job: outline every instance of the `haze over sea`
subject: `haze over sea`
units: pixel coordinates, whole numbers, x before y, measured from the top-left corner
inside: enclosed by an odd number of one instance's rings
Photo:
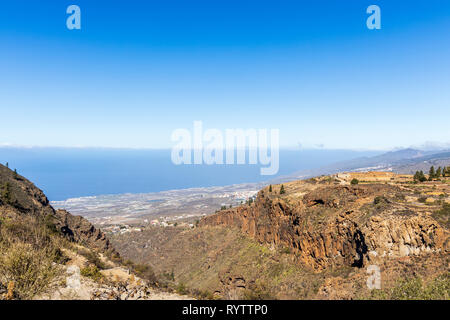
[[[69,198],[107,194],[138,193],[158,192],[168,190],[198,187],[223,186],[234,184],[266,181],[281,175],[285,175],[297,171],[316,168],[336,162],[348,160],[359,157],[372,156],[382,153],[377,151],[330,150],[322,149],[300,150],[280,150],[280,165],[278,174],[274,176],[260,176],[260,165],[174,165],[171,161],[171,150],[151,150],[79,148],[30,148],[0,147],[0,162],[4,165],[7,161],[11,169],[17,168],[18,173],[35,183],[48,197],[52,201],[65,200]]]

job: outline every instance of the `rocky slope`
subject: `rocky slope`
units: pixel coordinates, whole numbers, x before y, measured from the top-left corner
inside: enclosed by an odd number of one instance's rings
[[[104,233],[97,229],[88,221],[80,216],[74,216],[64,210],[54,210],[44,193],[31,182],[25,178],[6,167],[0,164],[0,188],[3,194],[9,193],[8,200],[4,196],[0,198],[0,211],[3,216],[15,217],[19,215],[30,215],[42,220],[44,220],[55,225],[59,232],[70,240],[89,245],[103,252],[110,251],[114,251]]]
[[[75,216],[64,210],[54,210],[43,192],[28,180],[0,164],[0,299],[86,299],[139,300],[164,299],[187,299],[188,297],[161,291],[155,288],[152,271],[146,265],[137,265],[130,262],[124,263],[104,233],[81,216]]]

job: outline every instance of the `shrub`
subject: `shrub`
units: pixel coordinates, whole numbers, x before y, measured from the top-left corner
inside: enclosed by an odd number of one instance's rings
[[[351,180],[351,185],[355,185],[359,184],[359,180],[355,178]]]
[[[12,283],[14,293],[20,299],[30,299],[37,294],[42,292],[51,282],[57,274],[57,268],[53,263],[55,259],[55,255],[54,250],[46,248],[36,249],[30,244],[19,242],[9,244],[8,248],[1,248],[0,263],[0,280],[5,283]]]
[[[54,263],[64,263],[66,259],[62,253],[61,248],[65,243],[60,237],[55,235],[47,226],[45,220],[32,216],[19,216],[12,219],[3,218],[0,222],[0,283],[6,284],[13,283],[11,286],[14,293],[14,297],[20,299],[30,299],[35,295],[44,291],[58,273],[58,269]]]
[[[243,299],[246,300],[269,300],[274,299],[267,287],[264,283],[256,283],[252,285],[251,284],[250,288],[246,289],[243,294]]]
[[[418,202],[423,203],[425,203],[427,198],[428,197],[419,197],[418,200]]]
[[[157,279],[154,273],[152,268],[148,265],[144,264],[134,264],[132,267],[132,269],[138,276],[151,282],[152,283],[156,283]]]
[[[177,286],[176,288],[176,292],[182,295],[186,295],[188,292],[188,291],[184,283],[180,282]]]
[[[291,249],[288,247],[283,247],[282,249],[281,247],[280,253],[285,254],[289,254],[291,253]]]
[[[385,197],[380,196],[376,196],[374,199],[374,204],[376,205],[381,203],[385,203],[387,202]]]
[[[81,269],[81,274],[82,276],[90,278],[97,282],[100,281],[103,277],[96,265],[91,265]]]
[[[83,248],[78,250],[78,253],[86,258],[88,262],[89,263],[95,266],[99,269],[101,270],[106,269],[106,266],[104,262],[102,261],[97,253],[88,249],[85,249]]]

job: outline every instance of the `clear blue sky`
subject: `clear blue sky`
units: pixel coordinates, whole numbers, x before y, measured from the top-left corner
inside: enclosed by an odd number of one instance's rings
[[[282,1],[211,0],[165,1],[43,1],[2,1],[0,8],[0,144],[54,146],[144,147],[157,148],[171,147],[170,135],[175,128],[191,128],[193,120],[202,120],[206,128],[280,128],[281,146],[308,146],[323,145],[327,148],[360,148],[383,149],[421,144],[427,141],[450,142],[450,0],[402,1],[398,0]],[[71,4],[80,5],[83,29],[71,31],[66,28],[66,7]],[[381,6],[382,30],[366,29],[366,9],[371,3]]]

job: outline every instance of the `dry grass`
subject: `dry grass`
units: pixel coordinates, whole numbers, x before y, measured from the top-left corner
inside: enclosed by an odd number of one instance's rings
[[[56,263],[65,261],[60,249],[61,245],[61,239],[56,239],[52,231],[48,229],[44,222],[32,217],[19,217],[13,220],[4,219],[0,220],[0,282],[9,287],[8,297],[13,297],[19,299],[30,299],[44,290],[58,274],[58,270]]]

